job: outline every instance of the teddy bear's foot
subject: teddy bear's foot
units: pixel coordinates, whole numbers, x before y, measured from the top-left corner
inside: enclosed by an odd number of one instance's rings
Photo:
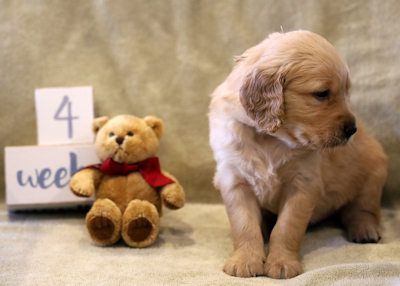
[[[89,222],[91,232],[92,232],[97,239],[102,240],[106,240],[110,239],[113,233],[114,233],[115,227],[114,223],[112,221],[105,217],[99,216],[94,216]]]
[[[122,222],[122,236],[124,240],[129,246],[134,247],[146,247],[154,243],[155,239],[156,240],[159,228],[159,215],[156,207],[152,204],[146,201],[136,200],[132,200],[129,204],[123,215]]]
[[[106,246],[111,245],[118,241],[121,235],[121,225],[122,215],[120,210],[114,202],[108,199],[98,199],[93,205],[91,209],[88,213],[86,217],[86,224],[91,237],[94,242],[102,246]]]
[[[142,217],[131,221],[128,226],[127,233],[128,235],[133,241],[138,242],[142,241],[149,237],[150,234],[153,228],[151,224],[146,218]]]

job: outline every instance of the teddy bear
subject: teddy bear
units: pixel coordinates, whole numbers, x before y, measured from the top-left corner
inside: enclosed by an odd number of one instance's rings
[[[95,135],[95,150],[102,164],[88,166],[74,174],[70,180],[69,187],[74,194],[81,197],[88,197],[95,194],[95,201],[86,217],[86,226],[93,241],[99,245],[106,246],[116,243],[121,237],[130,247],[147,247],[154,243],[158,234],[162,212],[162,201],[167,208],[174,210],[184,207],[185,199],[185,194],[183,189],[175,178],[168,173],[160,169],[158,158],[155,156],[159,149],[159,139],[163,131],[163,121],[153,116],[148,116],[142,119],[131,115],[120,115],[113,118],[101,117],[93,120],[93,131]]]

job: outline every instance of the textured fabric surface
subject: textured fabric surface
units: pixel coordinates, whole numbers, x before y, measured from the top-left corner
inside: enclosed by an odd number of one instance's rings
[[[0,285],[178,285],[182,284],[195,285],[353,285],[400,285],[400,211],[387,209],[383,210],[383,239],[377,244],[356,244],[348,242],[344,236],[344,231],[332,221],[308,230],[301,245],[300,254],[305,273],[290,280],[275,280],[264,277],[250,278],[234,278],[222,273],[223,264],[233,252],[233,245],[227,216],[223,205],[197,204],[189,204],[179,211],[166,211],[161,223],[159,236],[153,246],[143,249],[134,249],[121,242],[111,247],[99,247],[91,241],[84,222],[84,212],[32,213],[9,214],[4,211],[4,205],[0,206],[0,273]]]
[[[400,56],[400,2],[396,0],[377,1],[371,0],[340,1],[256,0],[196,1],[164,0],[100,1],[90,0],[46,1],[0,0],[0,146],[36,145],[36,127],[34,107],[34,89],[43,87],[76,86],[90,85],[94,87],[95,112],[97,116],[113,116],[126,113],[142,117],[152,114],[164,119],[166,129],[161,141],[160,157],[163,168],[178,178],[186,191],[188,200],[194,202],[221,202],[220,196],[211,183],[215,165],[208,142],[208,122],[207,118],[209,95],[228,75],[233,65],[233,57],[261,41],[272,31],[304,29],[321,34],[336,47],[348,62],[353,83],[352,100],[354,107],[365,126],[383,145],[390,158],[390,170],[384,196],[392,199],[399,196],[400,176],[400,123]],[[0,159],[0,197],[4,195],[4,161]]]

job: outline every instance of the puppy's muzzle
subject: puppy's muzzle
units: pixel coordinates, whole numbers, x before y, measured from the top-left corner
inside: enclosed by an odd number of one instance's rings
[[[346,122],[344,125],[344,133],[347,139],[348,139],[357,131],[357,127],[355,122]]]

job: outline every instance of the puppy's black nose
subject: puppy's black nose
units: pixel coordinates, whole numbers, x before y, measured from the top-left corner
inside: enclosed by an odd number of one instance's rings
[[[123,142],[124,140],[124,137],[118,137],[117,136],[116,141],[120,146]]]
[[[351,137],[357,130],[357,127],[355,123],[345,123],[344,128],[344,132],[347,138]]]

